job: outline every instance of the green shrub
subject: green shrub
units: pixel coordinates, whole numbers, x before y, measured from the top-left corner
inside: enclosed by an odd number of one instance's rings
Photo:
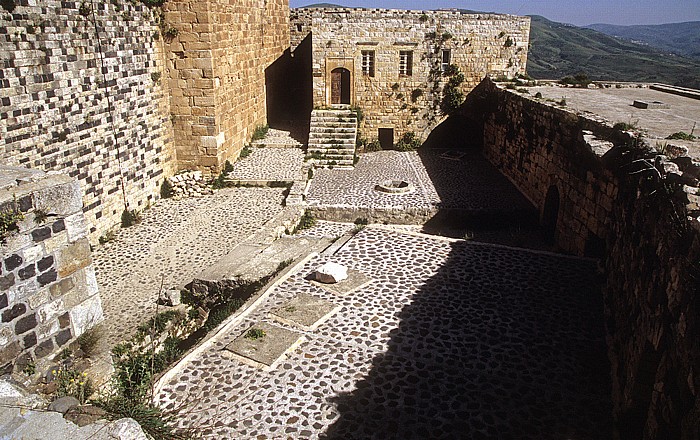
[[[233,164],[228,160],[225,161],[224,169],[224,173],[228,174],[232,172],[234,169]]]
[[[613,129],[623,131],[629,131],[633,130],[637,128],[634,124],[622,122],[618,122],[614,124]]]
[[[252,141],[260,140],[264,139],[269,129],[269,127],[266,123],[266,125],[256,127],[252,135],[251,140]]]
[[[13,232],[19,231],[19,222],[24,219],[24,215],[17,207],[16,199],[10,208],[4,211],[0,212],[0,243],[4,243],[6,238]]]
[[[252,328],[248,330],[244,337],[247,339],[254,340],[256,340],[261,339],[266,336],[266,334],[264,330],[257,328]]]
[[[689,134],[682,131],[671,134],[665,139],[674,140],[684,140],[691,141],[696,139],[697,137],[692,134]]]
[[[141,214],[136,210],[130,210],[126,209],[122,212],[121,219],[121,227],[126,228],[130,227],[141,222],[142,220]]]
[[[165,199],[170,198],[173,196],[173,187],[169,180],[170,179],[165,178],[162,183],[160,189],[160,194],[161,198]]]
[[[412,151],[420,147],[422,143],[415,133],[409,131],[404,133],[397,143],[395,144],[394,149],[398,151]]]
[[[423,96],[424,93],[422,89],[416,88],[411,93],[411,100],[413,103],[417,102],[419,98]]]
[[[61,367],[52,371],[57,387],[57,397],[71,396],[77,399],[83,405],[94,391],[94,389],[91,381],[84,372],[82,373],[73,368]]]
[[[83,333],[77,338],[77,343],[84,356],[89,358],[96,354],[98,344],[102,337],[102,327],[98,325],[87,330]]]
[[[99,243],[102,244],[106,244],[106,243],[114,241],[116,238],[116,232],[113,230],[107,230],[103,235],[98,238]]]
[[[246,144],[242,149],[239,155],[239,159],[243,159],[249,156],[252,152],[252,147],[248,144]]]
[[[299,231],[311,228],[316,225],[317,221],[313,215],[309,210],[306,210],[300,219],[299,223],[295,228],[293,232],[294,234]]]

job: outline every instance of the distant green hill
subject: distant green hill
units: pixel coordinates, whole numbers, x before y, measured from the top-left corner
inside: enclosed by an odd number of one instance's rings
[[[614,38],[594,30],[551,21],[541,16],[532,16],[527,72],[534,77],[542,79],[554,79],[583,72],[595,80],[660,82],[694,88],[700,88],[700,61],[662,52],[653,48]]]
[[[605,24],[593,24],[586,27],[609,35],[627,40],[644,44],[681,55],[700,59],[700,21],[693,21],[689,22],[675,23],[656,25],[639,25],[625,26]]]

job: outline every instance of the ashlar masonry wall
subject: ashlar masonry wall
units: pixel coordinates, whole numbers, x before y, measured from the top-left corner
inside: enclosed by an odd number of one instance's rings
[[[628,134],[613,130],[610,123],[573,113],[567,109],[499,88],[486,79],[468,98],[462,114],[481,129],[484,154],[539,207],[544,221],[553,218],[554,239],[561,249],[575,254],[599,256],[604,269],[605,320],[611,372],[616,438],[625,440],[652,439],[700,439],[700,340],[700,241],[700,164],[687,157],[678,157],[669,161]]]
[[[20,372],[29,364],[37,365],[100,321],[103,315],[88,239],[88,225],[82,210],[82,192],[78,181],[63,174],[46,174],[40,171],[0,166],[0,214],[21,213],[15,224],[17,230],[3,231],[0,247],[0,371],[7,371],[13,367]]]
[[[72,2],[53,0],[30,2],[14,0],[12,13],[0,7],[0,163],[42,170],[62,170],[79,181],[84,190],[83,203],[93,242],[107,229],[118,223],[124,209],[141,209],[157,196],[162,179],[174,172],[175,160],[164,70],[163,43],[158,31],[156,10],[150,10],[138,2],[119,0]]]
[[[287,0],[170,0],[164,6],[166,22],[179,32],[169,43],[168,68],[172,112],[178,161],[180,169],[198,169],[208,174],[219,173],[227,159],[235,160],[245,143],[249,142],[255,128],[267,124],[266,69],[289,48],[289,9]]]
[[[313,99],[315,107],[331,106],[332,70],[339,68],[348,69],[350,77],[350,104],[361,108],[364,114],[363,133],[369,139],[377,138],[378,128],[394,128],[396,139],[407,131],[412,131],[424,139],[443,117],[440,108],[443,87],[449,79],[442,74],[443,52],[450,51],[447,63],[457,66],[465,78],[460,90],[467,92],[477,85],[486,75],[511,77],[525,73],[529,36],[530,21],[528,17],[488,14],[464,14],[457,11],[416,11],[373,9],[330,9],[294,10],[295,21],[291,22],[293,41],[300,41],[302,33],[308,32],[308,15],[312,15],[313,65]],[[409,72],[400,68],[400,52],[411,52],[412,64]],[[363,71],[363,51],[373,53],[373,72]]]

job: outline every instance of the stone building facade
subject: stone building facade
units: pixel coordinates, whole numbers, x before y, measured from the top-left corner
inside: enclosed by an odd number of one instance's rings
[[[93,244],[99,236],[119,223],[123,210],[142,210],[158,197],[163,179],[182,169],[197,169],[209,174],[217,173],[227,159],[234,160],[257,126],[266,124],[266,70],[289,46],[289,12],[287,0],[168,0],[162,8],[149,8],[137,1],[71,2],[48,0],[40,2],[3,2],[0,17],[0,164],[44,170],[60,170],[77,179],[83,189],[84,210],[90,229]]]
[[[102,320],[102,310],[88,236],[88,224],[82,210],[82,192],[78,182],[64,174],[49,174],[24,168],[0,166],[0,212],[5,216],[11,213],[17,214],[13,229],[5,229],[8,222],[4,222],[0,237],[0,371],[6,371],[13,366],[18,372],[29,365],[37,365]]]
[[[164,5],[166,22],[179,32],[168,45],[167,67],[171,109],[178,163],[181,169],[198,169],[211,174],[218,173],[227,159],[235,159],[256,128],[267,124],[267,80],[266,69],[289,48],[289,9],[287,0],[244,0],[232,1],[210,0],[171,0]]]
[[[363,134],[370,139],[379,138],[383,144],[390,144],[410,130],[424,139],[443,117],[441,107],[443,89],[455,72],[451,66],[456,66],[465,78],[458,88],[466,93],[478,84],[486,75],[513,77],[526,71],[530,18],[506,15],[484,14],[468,14],[457,11],[416,11],[372,9],[319,8],[315,9],[293,9],[290,23],[292,47],[296,47],[311,31],[312,45],[313,102],[315,107],[329,107],[335,104],[347,104],[361,108],[364,115],[362,126]]]

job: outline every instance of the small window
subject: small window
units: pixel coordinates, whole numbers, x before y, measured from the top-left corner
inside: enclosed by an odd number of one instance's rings
[[[451,50],[442,50],[441,70],[444,74],[447,71],[448,67],[451,63]]]
[[[303,28],[302,24],[301,23],[297,23],[296,26],[297,32],[302,32]]]
[[[373,77],[375,76],[375,51],[362,51],[362,71],[363,75]]]
[[[413,55],[413,51],[400,51],[399,68],[399,72],[400,76],[412,76]]]

